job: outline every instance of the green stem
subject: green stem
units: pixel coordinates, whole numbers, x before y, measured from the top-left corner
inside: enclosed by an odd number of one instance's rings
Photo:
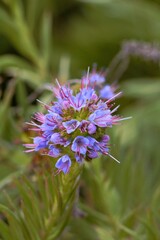
[[[62,206],[53,206],[53,208],[51,216],[46,222],[46,229],[43,238],[49,240],[50,238],[52,239],[56,239],[61,233],[65,227],[69,219],[75,203],[77,189],[78,189],[80,177],[82,170],[82,166],[80,166],[76,163],[77,162],[73,163],[69,173],[65,175],[62,173],[56,176],[55,177],[59,184],[59,190],[61,203],[60,204]],[[53,229],[54,227],[54,232],[52,235]]]

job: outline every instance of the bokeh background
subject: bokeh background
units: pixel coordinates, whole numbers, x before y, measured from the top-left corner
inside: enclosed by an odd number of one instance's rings
[[[81,77],[88,67],[96,63],[99,69],[103,67],[108,69],[107,83],[117,82],[119,89],[123,91],[123,95],[116,103],[121,105],[119,112],[123,117],[132,116],[131,120],[126,121],[110,130],[111,138],[111,154],[121,161],[121,164],[117,164],[110,159],[98,159],[87,165],[82,178],[80,196],[80,208],[86,213],[85,217],[70,220],[68,229],[60,239],[113,240],[125,239],[156,240],[160,239],[159,227],[160,223],[160,156],[159,152],[160,120],[160,6],[160,0],[137,0],[133,1],[127,0],[54,0],[0,0],[0,190],[5,189],[15,176],[27,172],[34,157],[25,153],[21,143],[29,141],[29,134],[24,123],[28,121],[34,112],[42,109],[37,102],[37,98],[48,103],[53,95],[47,90],[47,84],[54,84],[57,77],[61,82]],[[0,195],[0,200],[3,204],[4,200]]]

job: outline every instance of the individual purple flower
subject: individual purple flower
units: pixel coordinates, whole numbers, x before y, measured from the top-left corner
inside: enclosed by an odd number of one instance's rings
[[[62,105],[58,102],[54,103],[54,104],[52,107],[51,105],[50,112],[54,112],[60,115],[63,114],[63,110]]]
[[[97,151],[99,150],[99,143],[95,138],[88,136],[87,138],[89,142],[88,146],[89,148],[94,150]]]
[[[72,100],[71,105],[75,110],[79,111],[84,107],[86,106],[86,99],[83,95],[81,91],[80,93],[79,93],[75,96],[73,96]]]
[[[81,95],[83,96],[83,100],[84,98],[86,102],[89,101],[89,102],[93,100],[95,101],[99,98],[98,97],[94,89],[90,87],[88,88],[83,88],[81,91]]]
[[[94,67],[91,72],[91,73],[88,74],[87,72],[87,74],[83,76],[82,80],[84,84],[88,84],[93,87],[93,86],[100,85],[105,82],[105,77],[106,73],[103,71],[99,71],[98,73],[95,67]]]
[[[58,132],[54,133],[53,133],[50,138],[50,141],[54,144],[56,145],[59,144],[61,145],[64,144],[64,140],[61,136],[60,133],[56,133]]]
[[[73,91],[68,87],[64,86],[61,86],[59,83],[60,82],[57,82],[58,84],[58,88],[53,88],[53,91],[58,100],[67,100],[71,97],[69,96],[72,96]]]
[[[99,83],[104,83],[105,81],[105,77],[101,74],[96,73],[92,73],[90,76],[90,81],[93,83],[97,82],[97,83],[101,84]]]
[[[90,123],[88,126],[88,133],[90,134],[94,134],[95,133],[97,128],[96,127],[93,123]]]
[[[35,151],[39,151],[39,150],[47,147],[47,142],[45,138],[41,137],[35,137],[34,139],[34,143],[36,146],[35,147]]]
[[[80,122],[75,119],[72,119],[72,120],[64,122],[62,124],[65,128],[68,134],[72,133],[73,132],[77,129],[80,124]]]
[[[107,135],[104,135],[99,143],[100,151],[102,154],[107,154],[109,152],[108,143],[110,139],[111,138]]]
[[[51,137],[53,133],[53,131],[51,130],[47,130],[45,131],[44,131],[42,135],[46,140],[50,141]]]
[[[98,152],[94,150],[90,149],[89,148],[87,156],[91,159],[94,159],[98,157]]]
[[[103,110],[105,111],[100,110],[96,110],[94,113],[89,116],[88,120],[92,123],[100,127],[111,127],[112,125],[112,120],[113,122],[111,112],[110,110]]]
[[[109,99],[113,97],[115,95],[114,90],[110,85],[105,85],[100,91],[100,97],[104,99]]]
[[[109,135],[103,135],[101,141],[101,143],[107,144],[108,143],[110,139]]]
[[[82,136],[77,136],[74,140],[71,147],[72,151],[78,153],[76,154],[81,154],[85,155],[87,150],[87,146],[89,145],[89,140],[86,138]]]
[[[47,147],[47,142],[45,138],[43,137],[35,137],[32,144],[24,144],[25,148],[26,147],[30,149],[25,151],[27,152],[36,151],[38,151]]]
[[[45,115],[41,113],[37,112],[36,114],[35,112],[34,119],[41,123],[44,123],[45,119]]]
[[[83,154],[75,153],[75,157],[76,161],[80,164],[83,163],[84,157],[84,155]]]
[[[61,159],[60,157],[56,163],[55,167],[58,168],[59,173],[61,171],[63,171],[64,174],[68,173],[68,172],[70,169],[72,163],[70,157],[67,155],[62,156]]]
[[[79,126],[79,128],[81,131],[82,132],[86,132],[88,128],[89,122],[90,121],[82,120]]]
[[[50,114],[46,114],[45,117],[44,123],[42,124],[40,128],[42,131],[53,130],[58,126],[59,121],[63,120],[62,119],[59,114],[55,113],[48,113]]]
[[[48,155],[52,157],[57,158],[59,155],[60,157],[60,149],[56,148],[54,145],[50,145],[49,148],[49,150]]]

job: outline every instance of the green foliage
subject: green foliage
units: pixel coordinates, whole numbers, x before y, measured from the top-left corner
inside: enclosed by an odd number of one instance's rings
[[[8,206],[0,205],[0,210],[5,221],[0,221],[0,237],[5,240],[15,239],[16,240],[25,240],[31,239],[35,240],[41,239],[50,240],[55,239],[59,236],[66,225],[71,214],[73,207],[75,199],[75,195],[79,182],[79,175],[81,170],[77,164],[74,168],[72,175],[68,175],[64,176],[62,175],[54,176],[52,172],[47,172],[46,170],[39,174],[34,175],[32,178],[28,179],[26,177],[22,177],[16,180],[16,186],[18,191],[17,196],[15,203],[14,203],[10,196],[6,193],[6,201],[8,202]]]
[[[68,1],[34,0],[0,0],[0,87],[0,120],[0,190],[7,192],[0,195],[0,240],[17,240],[60,239],[69,240],[76,239],[115,240],[119,239],[160,240],[159,228],[160,222],[159,212],[160,192],[159,183],[160,179],[159,172],[160,167],[159,154],[159,139],[160,129],[159,125],[160,103],[159,99],[160,91],[159,77],[160,73],[159,65],[160,59],[154,59],[144,55],[125,55],[120,45],[123,40],[132,39],[154,42],[160,42],[160,16],[159,12],[160,0],[121,1],[109,0]],[[116,164],[110,159],[97,159],[86,165],[80,180],[76,179],[80,172],[75,172],[73,176],[67,175],[66,178],[62,175],[53,176],[51,172],[44,171],[43,174],[28,174],[29,163],[35,159],[23,152],[22,142],[27,142],[30,136],[23,125],[39,107],[34,101],[38,98],[48,103],[53,96],[46,89],[46,83],[51,83],[57,76],[61,82],[68,80],[71,76],[80,77],[83,70],[96,61],[100,67],[102,65],[109,66],[108,81],[120,80],[119,86],[123,93],[123,97],[117,101],[121,104],[120,114],[124,116],[132,116],[131,120],[125,122],[121,125],[109,130],[111,137],[111,154],[121,161],[120,165]],[[80,183],[79,198],[76,190]],[[157,53],[159,48],[157,44]]]

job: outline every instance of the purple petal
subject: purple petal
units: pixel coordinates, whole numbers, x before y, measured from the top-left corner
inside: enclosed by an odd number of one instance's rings
[[[63,140],[63,139],[59,133],[53,133],[50,139],[51,142],[55,144],[62,144]]]
[[[100,127],[111,127],[112,125],[112,116],[110,112],[110,110],[96,110],[94,113],[89,116],[88,120],[92,123]]]
[[[101,142],[108,143],[110,139],[109,135],[104,135],[101,140]]]
[[[107,145],[109,140],[110,140],[109,136],[108,135],[104,135],[99,143],[100,151],[100,152],[105,153],[105,154],[109,152],[109,149]]]
[[[41,137],[35,137],[34,139],[35,151],[39,151],[39,150],[47,147],[47,140],[45,138]]]
[[[79,154],[85,154],[87,150],[87,146],[89,145],[89,140],[86,138],[82,136],[77,136],[74,140],[71,147],[72,151],[73,151]]]
[[[89,121],[83,120],[82,120],[79,127],[82,132],[86,132],[88,127]]]
[[[98,157],[98,153],[95,151],[91,149],[90,149],[87,154],[88,157],[92,159],[97,158]]]
[[[98,98],[96,94],[94,89],[92,88],[85,88],[81,90],[81,93],[84,99],[89,100],[87,101],[96,100]]]
[[[90,123],[88,126],[88,133],[90,134],[94,134],[95,133],[97,128],[96,127],[93,123]]]
[[[55,157],[58,157],[60,154],[60,150],[53,145],[50,145],[49,148],[50,149],[48,153],[49,156],[57,158]]]
[[[102,84],[104,81],[105,83],[105,77],[103,73],[96,72],[95,70],[91,70],[93,71],[88,75],[90,76],[85,75],[87,76],[84,76],[82,80],[83,80],[84,84],[88,84],[92,86],[94,86]]]
[[[105,99],[109,99],[113,97],[114,96],[114,92],[111,86],[107,85],[105,87],[101,89],[100,93],[100,97]]]
[[[68,172],[70,168],[72,163],[71,164],[71,160],[69,156],[67,155],[62,156],[61,159],[60,157],[56,163],[55,167],[59,169],[59,170],[64,172],[64,174],[68,173]]]
[[[57,126],[58,122],[61,122],[62,120],[62,119],[59,114],[55,113],[50,113],[45,115],[45,120],[43,124],[42,124],[40,128],[41,128],[42,131],[49,131],[54,130]]]
[[[80,111],[81,109],[82,108],[86,106],[86,97],[85,99],[82,93],[82,92],[79,93],[75,96],[72,97],[72,103],[71,104],[75,110]]]
[[[84,159],[84,155],[80,154],[75,154],[76,161],[79,163],[82,163]]]
[[[75,131],[77,129],[80,124],[80,122],[74,119],[72,119],[72,120],[64,122],[62,124],[65,128],[68,134],[70,134],[70,133]]]
[[[99,150],[99,143],[96,139],[89,136],[87,138],[89,141],[89,143],[88,147],[97,151]]]

